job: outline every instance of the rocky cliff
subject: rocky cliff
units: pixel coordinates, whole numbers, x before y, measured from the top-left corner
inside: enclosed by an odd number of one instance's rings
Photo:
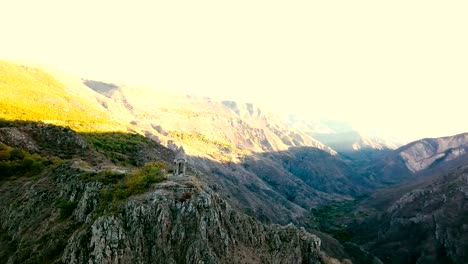
[[[141,167],[129,166],[121,167],[112,163],[107,156],[110,152],[100,152],[72,130],[43,124],[28,124],[17,126],[8,126],[1,129],[1,166],[16,164],[18,158],[13,159],[11,154],[21,151],[35,159],[50,157],[57,160],[38,171],[35,175],[17,173],[0,180],[0,193],[2,201],[0,205],[0,258],[7,263],[339,263],[320,250],[321,239],[294,225],[283,226],[263,224],[251,217],[239,212],[195,176],[173,176],[164,174],[158,181],[135,182],[141,175]],[[157,154],[147,156],[149,162],[169,162],[173,156],[162,154],[164,148],[159,144]],[[155,172],[151,170],[141,179],[148,180],[147,176]]]

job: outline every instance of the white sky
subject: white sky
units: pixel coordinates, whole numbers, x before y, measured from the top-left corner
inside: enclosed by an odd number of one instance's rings
[[[254,102],[281,111],[297,112],[317,118],[335,118],[349,120],[361,126],[388,132],[400,137],[411,138],[448,135],[468,131],[467,113],[468,71],[468,1],[332,1],[257,1],[253,0],[220,1],[158,1],[50,0],[12,1],[0,0],[0,58],[27,60],[46,64],[83,77],[133,84],[140,84],[210,96]]]

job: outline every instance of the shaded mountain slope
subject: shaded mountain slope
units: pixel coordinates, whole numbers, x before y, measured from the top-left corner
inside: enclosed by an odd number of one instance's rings
[[[41,124],[10,122],[7,126],[2,125],[0,143],[8,149],[18,148],[48,157],[61,156],[61,160],[53,166],[47,167],[34,177],[18,174],[0,179],[0,196],[3,201],[0,205],[0,258],[8,263],[156,263],[266,263],[339,263],[320,250],[320,239],[304,230],[291,225],[285,227],[264,224],[235,210],[200,180],[203,175],[184,177],[167,176],[161,167],[154,167],[150,170],[143,169],[154,162],[169,163],[176,154],[159,144],[141,139],[139,148],[121,149],[114,146],[97,148],[70,129]],[[140,153],[142,158],[146,158],[144,167],[132,165],[129,161],[123,167],[111,162],[107,155],[111,153],[126,153],[143,149],[150,150],[155,148],[157,152]],[[93,138],[101,138],[104,145],[114,145],[115,142],[104,141],[109,135],[96,134]],[[2,151],[1,162],[13,162],[12,157],[4,155]],[[8,141],[10,138],[23,138],[19,141]]]
[[[237,207],[267,222],[271,221],[284,224],[291,222],[300,223],[307,214],[310,208],[321,204],[352,199],[352,195],[360,191],[360,189],[351,184],[344,186],[348,181],[346,177],[349,170],[343,162],[327,153],[315,148],[305,148],[301,151],[292,149],[288,151],[264,153],[245,157],[241,163],[227,162],[218,163],[209,159],[191,156],[187,157],[196,170],[213,176],[202,180],[207,182],[225,198]],[[308,167],[290,169],[292,164],[307,164]],[[325,169],[328,174],[317,172]],[[340,163],[343,167],[335,165]],[[324,168],[328,164],[328,168]]]
[[[468,204],[468,168],[466,165],[448,173],[423,179],[413,183],[380,191],[361,205],[365,208],[370,208],[378,213],[373,214],[364,221],[355,226],[355,235],[354,241],[362,245],[368,250],[376,255],[386,263],[466,263],[468,259]]]
[[[183,148],[193,166],[198,170],[214,176],[205,180],[218,188],[220,192],[236,206],[266,221],[273,221],[284,223],[300,220],[311,206],[332,201],[351,199],[360,189],[348,179],[352,174],[348,166],[342,162],[333,150],[300,131],[290,127],[278,117],[263,111],[251,104],[228,101],[217,101],[207,98],[181,95],[147,88],[120,86],[87,80],[84,82],[93,90],[107,96],[108,100],[129,106],[125,108],[135,117],[132,122],[146,135],[175,150]],[[288,171],[288,165],[283,162],[285,158],[293,161],[305,159],[309,166],[301,171]],[[300,154],[294,149],[304,147]]]
[[[291,147],[287,151],[265,154],[265,155],[270,157],[275,161],[282,165],[283,168],[296,177],[300,179],[310,186],[325,193],[333,193],[347,195],[356,195],[360,190],[359,186],[353,184],[351,180],[354,174],[351,168],[342,160],[339,157],[331,155],[319,149],[307,147]]]
[[[403,146],[384,157],[368,170],[374,177],[376,182],[390,183],[397,183],[401,181],[410,179],[416,176],[425,176],[451,170],[461,165],[468,163],[468,133],[453,136],[438,138],[429,138],[416,141]]]

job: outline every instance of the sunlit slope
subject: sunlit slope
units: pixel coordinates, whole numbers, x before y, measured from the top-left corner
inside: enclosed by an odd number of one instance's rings
[[[159,89],[130,86],[120,86],[86,79],[85,84],[90,88],[107,98],[106,102],[109,106],[111,101],[120,103],[126,112],[130,112],[134,118],[130,121],[146,135],[156,136],[160,142],[167,145],[172,142],[179,146],[183,146],[187,154],[211,159],[219,161],[233,161],[240,162],[243,156],[255,153],[259,153],[283,151],[291,147],[305,146],[319,148],[332,154],[336,152],[305,134],[286,125],[278,116],[264,111],[253,104],[230,101],[219,101],[205,97],[178,94]]]
[[[72,96],[67,89],[65,85],[46,72],[38,68],[26,66],[0,61],[0,118],[11,120],[22,120],[43,121],[61,125],[65,125],[79,131],[96,131],[119,130],[126,130],[125,126],[113,120],[106,112],[76,96]]]

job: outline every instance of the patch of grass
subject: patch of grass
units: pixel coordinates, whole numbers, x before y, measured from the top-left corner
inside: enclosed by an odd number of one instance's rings
[[[166,180],[166,176],[164,172],[166,167],[165,163],[155,162],[149,163],[138,169],[133,173],[108,187],[101,190],[99,207],[97,211],[100,212],[108,211],[112,212],[116,212],[119,205],[130,196],[143,193],[149,189],[154,183],[158,183]]]
[[[94,172],[86,172],[80,175],[81,180],[85,182],[96,181],[98,181],[104,184],[112,184],[117,183],[126,176],[122,173],[118,173],[111,170],[105,170],[96,173]]]

